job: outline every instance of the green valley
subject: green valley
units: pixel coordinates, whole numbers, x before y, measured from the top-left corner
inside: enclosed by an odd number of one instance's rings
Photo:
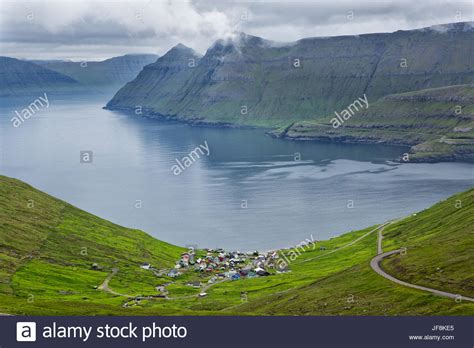
[[[383,269],[394,277],[412,283],[474,298],[473,260],[474,242],[474,189],[456,195],[412,216],[344,234],[329,240],[300,244],[292,249],[278,250],[276,258],[287,260],[288,272],[266,264],[269,272],[254,277],[216,278],[219,271],[199,270],[195,267],[176,267],[188,250],[155,239],[141,231],[122,227],[85,212],[37,190],[18,180],[0,176],[0,313],[38,315],[341,315],[474,315],[474,303],[467,300],[459,301],[398,285],[380,276],[370,268],[370,261],[377,253],[377,234],[382,230],[384,251],[405,248],[406,252],[386,258],[382,263]],[[196,249],[196,257],[205,258],[215,251]],[[262,255],[248,254],[249,263]]]

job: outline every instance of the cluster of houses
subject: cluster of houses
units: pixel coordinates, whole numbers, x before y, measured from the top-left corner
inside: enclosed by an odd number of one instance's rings
[[[220,249],[204,249],[204,253],[201,251],[197,254],[193,247],[186,252],[182,253],[180,258],[172,269],[157,269],[148,263],[143,263],[140,267],[146,270],[150,270],[157,276],[167,275],[168,277],[175,278],[191,271],[197,272],[201,274],[200,280],[190,280],[185,285],[195,288],[199,288],[203,291],[199,293],[199,297],[207,296],[205,290],[209,287],[204,285],[200,282],[204,279],[210,284],[227,280],[237,280],[247,278],[265,277],[275,273],[284,273],[289,272],[288,265],[292,262],[304,251],[309,248],[316,249],[315,241],[309,240],[299,244],[298,246],[292,247],[285,252],[272,251],[261,253],[256,251],[254,252],[243,253],[238,251],[230,252]],[[151,297],[167,297],[168,293],[167,286],[174,282],[158,285],[155,290],[160,294]],[[96,269],[100,267],[96,264],[93,264],[91,268]],[[320,246],[319,251],[325,251],[326,247]]]
[[[250,278],[264,277],[273,274],[290,272],[288,266],[298,258],[304,251],[316,249],[316,242],[311,235],[311,239],[307,239],[296,246],[286,249],[278,251],[271,251],[262,253],[257,251],[244,253],[237,251],[230,252],[222,249],[204,249],[204,252],[200,250],[198,255],[194,248],[190,248],[187,252],[183,252],[173,268],[171,269],[158,269],[147,263],[141,264],[141,268],[152,272],[158,277],[165,275],[169,277],[174,278],[193,271],[200,274],[197,280],[190,280],[185,283],[186,286],[202,289],[198,296],[203,297],[207,296],[206,291],[212,284],[228,280],[236,280]],[[175,283],[173,281],[154,287],[159,294],[137,297],[123,305],[126,307],[137,304],[141,299],[164,298],[168,298],[167,286]],[[103,268],[94,262],[92,269],[97,270]],[[319,250],[325,252],[326,248],[320,244]],[[208,284],[204,286],[201,282],[205,280]]]
[[[173,269],[168,272],[168,276],[173,278],[181,275],[184,271],[193,270],[196,272],[208,273],[213,275],[209,280],[210,283],[217,281],[219,278],[226,279],[237,280],[243,278],[252,278],[266,276],[270,275],[269,269],[276,269],[280,272],[286,272],[287,268],[277,267],[279,256],[278,252],[259,253],[257,252],[250,253],[234,252],[228,252],[221,249],[206,249],[206,255],[198,257],[192,248],[187,252],[183,253]],[[188,285],[193,286],[193,284]]]

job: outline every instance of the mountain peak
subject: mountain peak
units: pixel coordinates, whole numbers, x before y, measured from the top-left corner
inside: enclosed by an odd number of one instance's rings
[[[184,64],[188,65],[189,60],[193,59],[197,62],[201,57],[201,55],[191,48],[179,43],[167,51],[164,55],[159,58],[153,63],[145,67],[148,69],[153,69],[158,68],[164,66],[181,66]]]
[[[247,34],[243,32],[235,32],[225,38],[216,40],[212,46],[207,50],[206,55],[211,56],[221,56],[229,54],[233,52],[236,53],[241,54],[243,49],[247,49],[249,48],[253,49],[266,48],[273,46],[274,42],[259,37]]]
[[[173,59],[199,58],[200,54],[198,53],[193,49],[181,43],[178,43],[162,56],[162,58],[166,60]]]
[[[181,43],[179,43],[172,48],[172,49],[176,49],[187,50],[191,49],[191,48]]]
[[[194,49],[187,46],[181,43],[178,43],[178,44],[171,48],[168,52],[177,52],[199,56],[199,55]]]
[[[264,39],[260,37],[251,35],[244,32],[234,32],[226,38],[217,40],[214,44],[214,47],[216,44],[226,46],[234,46],[239,48],[245,46],[258,46],[267,47],[271,45],[271,41]]]

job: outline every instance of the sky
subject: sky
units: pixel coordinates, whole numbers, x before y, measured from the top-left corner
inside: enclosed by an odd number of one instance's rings
[[[115,56],[134,53],[151,53],[162,55],[179,42],[202,53],[217,39],[230,37],[238,31],[275,41],[290,42],[307,37],[346,35],[414,29],[439,24],[474,20],[474,2],[469,0],[444,1],[434,0],[401,0],[395,1],[373,0],[349,1],[280,1],[175,0],[116,1],[71,0],[67,1],[10,1],[0,0],[0,55],[32,59],[101,60]]]

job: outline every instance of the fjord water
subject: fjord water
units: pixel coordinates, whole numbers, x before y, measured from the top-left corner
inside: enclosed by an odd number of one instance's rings
[[[50,106],[37,112],[19,127],[14,129],[10,121],[15,111],[27,107],[35,98],[1,100],[0,117],[1,156],[0,174],[23,180],[39,189],[92,213],[124,226],[141,229],[162,240],[181,245],[196,245],[200,247],[221,247],[241,250],[268,249],[293,245],[307,239],[322,240],[348,231],[366,227],[421,210],[452,194],[473,187],[474,165],[466,163],[398,164],[389,161],[407,150],[399,147],[290,142],[267,137],[262,130],[205,128],[164,122],[102,109],[108,98],[70,96],[50,97]],[[209,145],[210,155],[201,157],[180,175],[173,175],[172,167],[176,162],[205,141]],[[80,151],[93,151],[93,163],[80,163]],[[302,160],[293,160],[298,152]]]

